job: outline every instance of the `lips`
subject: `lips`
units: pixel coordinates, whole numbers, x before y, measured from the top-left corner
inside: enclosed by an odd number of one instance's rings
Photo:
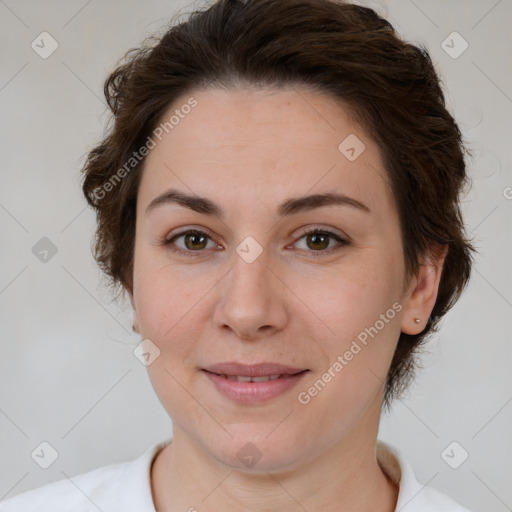
[[[224,375],[219,375],[229,380],[240,382],[265,382],[271,380],[275,380],[289,375],[287,374],[283,374],[264,376],[255,377],[239,375]]]
[[[282,376],[291,376],[308,370],[304,368],[297,368],[284,365],[267,362],[251,365],[246,365],[234,362],[229,362],[225,363],[221,363],[210,366],[204,369],[207,372],[226,377],[231,380],[239,379],[242,382],[261,382],[267,380],[274,380]]]
[[[252,365],[244,365],[234,362],[217,364],[203,369],[204,373],[214,385],[218,392],[235,402],[246,405],[259,403],[276,397],[293,388],[309,370],[272,363],[263,363]]]

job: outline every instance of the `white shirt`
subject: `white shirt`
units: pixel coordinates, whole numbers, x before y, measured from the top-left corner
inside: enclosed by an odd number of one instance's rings
[[[139,457],[131,461],[104,466],[76,476],[58,481],[15,496],[0,503],[0,512],[99,512],[156,512],[152,497],[150,477],[151,466],[155,455],[171,440],[166,440],[151,446]],[[411,467],[399,450],[384,442],[377,441],[377,459],[381,468],[400,488],[395,512],[470,512],[445,495],[418,482],[415,477]]]

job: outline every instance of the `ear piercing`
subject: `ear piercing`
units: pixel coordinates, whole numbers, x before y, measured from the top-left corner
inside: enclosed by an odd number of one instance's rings
[[[414,322],[417,324],[420,324],[421,323],[421,319],[419,318],[414,318]]]

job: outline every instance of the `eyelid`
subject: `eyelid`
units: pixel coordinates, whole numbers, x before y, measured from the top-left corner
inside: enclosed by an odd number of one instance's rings
[[[180,232],[174,233],[170,237],[166,237],[165,242],[167,244],[171,243],[175,240],[184,236],[191,234],[195,235],[204,236],[208,238],[212,242],[216,243],[211,236],[207,233],[203,231],[195,229],[187,229],[185,230]]]
[[[297,237],[301,237],[312,232],[318,232],[328,234],[341,240],[346,243],[350,243],[350,238],[344,233],[334,228],[322,225],[316,225],[308,225],[301,228],[299,230],[294,236]]]
[[[214,238],[207,228],[202,227],[198,227],[191,225],[192,226],[187,226],[183,228],[179,228],[175,231],[173,231],[167,234],[164,239],[164,242],[169,243],[173,239],[179,236],[188,234],[189,233],[195,233],[202,234],[207,236],[214,241]]]

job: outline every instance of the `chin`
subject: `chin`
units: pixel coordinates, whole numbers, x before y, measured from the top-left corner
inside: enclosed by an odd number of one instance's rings
[[[267,434],[273,430],[262,426],[258,427],[253,424],[248,427],[241,428],[233,438],[225,439],[221,442],[216,441],[205,447],[213,458],[232,469],[252,474],[265,474],[269,472],[283,472],[292,470],[300,464],[300,460],[305,459],[307,448],[304,440],[295,439],[289,432],[284,431],[279,434],[275,433]],[[301,454],[297,453],[299,447]]]

